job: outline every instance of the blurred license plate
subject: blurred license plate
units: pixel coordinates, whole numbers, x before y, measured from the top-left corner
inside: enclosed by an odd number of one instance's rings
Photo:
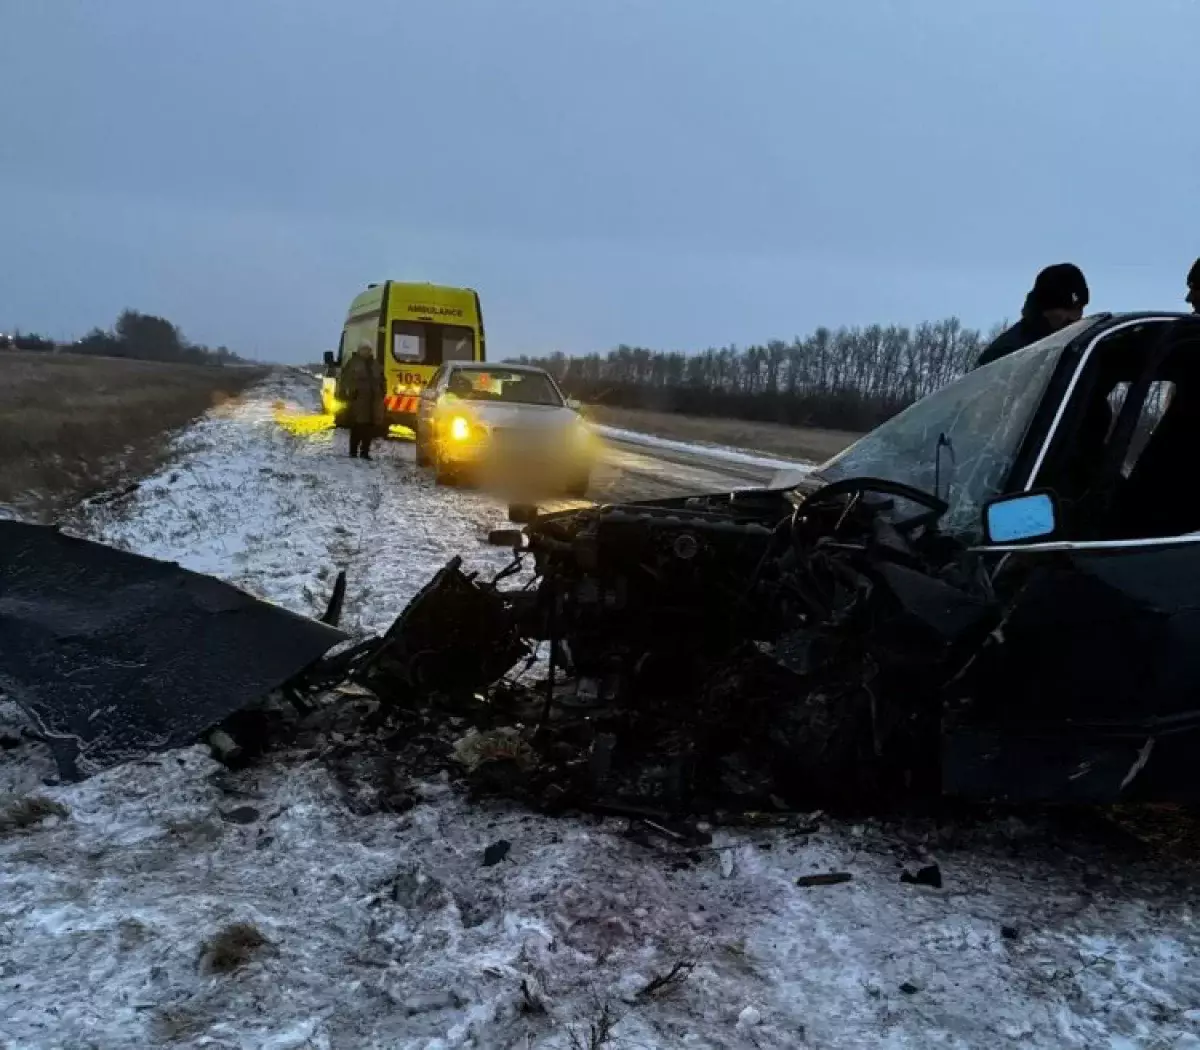
[[[507,452],[535,452],[546,448],[547,444],[543,436],[536,431],[507,428],[498,428],[493,431],[493,443],[497,450]]]

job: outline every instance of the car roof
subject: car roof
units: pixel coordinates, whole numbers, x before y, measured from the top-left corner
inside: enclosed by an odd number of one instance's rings
[[[1173,310],[1164,310],[1160,311],[1134,311],[1128,312],[1106,313],[1085,316],[1084,321],[1094,321],[1093,329],[1103,326],[1110,327],[1127,323],[1131,321],[1148,320],[1171,321],[1200,321],[1200,315],[1192,313]]]

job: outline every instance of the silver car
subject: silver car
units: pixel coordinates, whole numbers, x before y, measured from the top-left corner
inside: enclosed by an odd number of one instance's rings
[[[435,467],[439,482],[452,483],[468,476],[483,480],[493,480],[581,497],[586,495],[596,454],[595,438],[573,404],[566,399],[554,379],[543,369],[523,365],[453,362],[442,365],[421,394],[416,433],[417,464]]]

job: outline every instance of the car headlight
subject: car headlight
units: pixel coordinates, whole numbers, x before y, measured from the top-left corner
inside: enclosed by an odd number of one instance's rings
[[[466,441],[471,435],[471,427],[469,422],[464,416],[454,416],[450,422],[449,432],[452,440],[459,441]]]

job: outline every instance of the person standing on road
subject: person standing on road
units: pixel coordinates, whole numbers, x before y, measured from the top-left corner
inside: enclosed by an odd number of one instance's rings
[[[1196,260],[1188,274],[1187,279],[1188,293],[1184,300],[1191,305],[1194,314],[1200,315],[1200,259]]]
[[[384,390],[382,374],[375,361],[373,348],[368,344],[362,344],[342,372],[336,397],[345,404],[345,417],[349,431],[349,457],[369,460],[371,443],[381,430],[384,422]]]
[[[1071,263],[1062,263],[1047,267],[1038,274],[1033,287],[1026,297],[1020,321],[1004,332],[983,351],[975,367],[981,367],[1009,354],[1022,349],[1081,319],[1083,312],[1089,301],[1089,289],[1082,271]]]

